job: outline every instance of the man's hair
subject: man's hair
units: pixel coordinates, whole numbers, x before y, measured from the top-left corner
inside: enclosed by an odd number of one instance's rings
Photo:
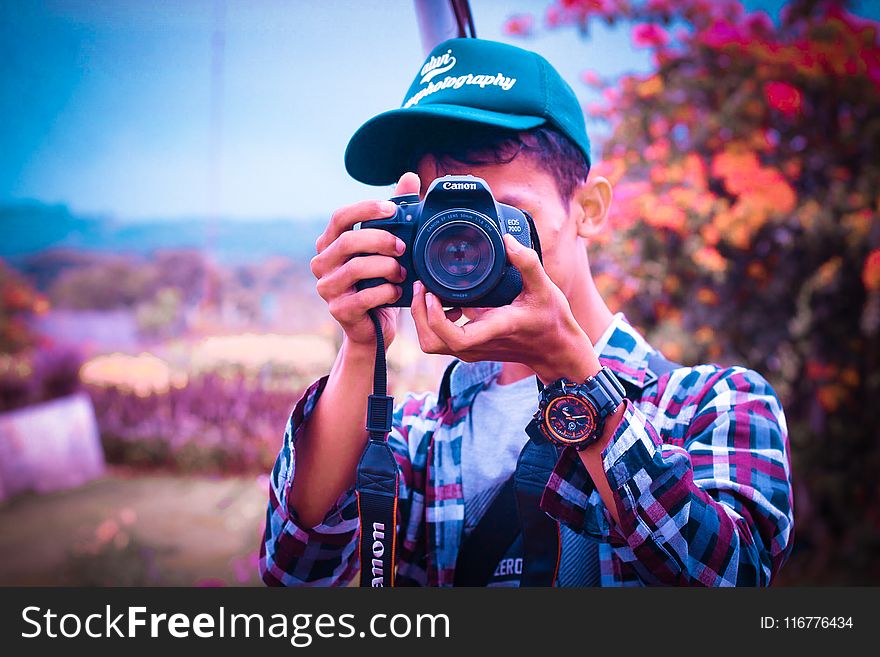
[[[438,172],[457,163],[476,166],[509,163],[523,152],[535,163],[554,178],[562,200],[568,202],[579,184],[586,180],[589,173],[589,166],[583,154],[569,139],[556,129],[542,126],[528,131],[518,132],[488,128],[481,126],[439,131],[426,139],[414,149],[412,159],[407,170],[415,171],[418,164],[425,155],[431,155],[436,161]]]

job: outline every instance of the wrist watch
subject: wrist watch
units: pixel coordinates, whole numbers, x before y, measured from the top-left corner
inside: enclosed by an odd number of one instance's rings
[[[555,381],[542,390],[537,411],[525,431],[531,438],[547,440],[558,446],[572,446],[579,451],[596,442],[601,437],[606,418],[613,413],[623,401],[625,389],[609,368],[603,366],[596,375],[588,378],[582,384],[562,378]]]

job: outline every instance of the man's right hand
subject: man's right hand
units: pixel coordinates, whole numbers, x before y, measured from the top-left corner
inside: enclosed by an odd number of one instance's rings
[[[395,203],[388,201],[363,201],[339,209],[333,214],[328,226],[316,242],[317,255],[311,260],[311,269],[317,280],[317,292],[326,301],[330,313],[342,328],[348,340],[357,345],[375,345],[375,331],[368,313],[369,309],[396,301],[401,296],[401,284],[407,274],[394,258],[403,254],[405,246],[402,240],[382,229],[350,230],[355,223],[374,219],[391,217],[396,211]],[[380,308],[379,313],[387,348],[394,339],[399,308]],[[420,181],[415,173],[406,173],[399,180],[394,195],[419,193]],[[390,282],[358,291],[355,286],[356,282],[369,278],[384,278]],[[364,253],[373,255],[357,256]]]
[[[291,487],[288,504],[297,514],[301,527],[315,527],[343,492],[354,484],[357,464],[363,452],[367,437],[365,426],[368,397],[372,391],[375,341],[375,330],[367,310],[397,300],[401,293],[398,285],[406,278],[395,258],[403,253],[403,242],[387,231],[376,229],[350,230],[356,222],[391,217],[396,210],[395,204],[388,201],[364,201],[340,209],[334,213],[329,225],[316,243],[317,255],[311,260],[311,269],[317,279],[317,290],[327,304],[331,314],[344,330],[345,339],[320,397],[297,440],[295,484]],[[394,338],[399,308],[381,308],[379,313],[387,347]],[[420,188],[419,176],[407,172],[398,182],[395,195],[418,193]],[[375,277],[386,278],[389,283],[359,291],[355,288],[356,281]]]

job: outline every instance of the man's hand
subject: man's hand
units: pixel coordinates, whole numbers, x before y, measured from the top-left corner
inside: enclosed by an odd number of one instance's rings
[[[401,292],[397,284],[404,280],[405,275],[395,257],[404,252],[404,244],[388,231],[373,229],[350,231],[355,222],[391,216],[396,210],[395,204],[387,201],[365,201],[342,208],[335,212],[327,228],[316,242],[317,255],[311,261],[312,271],[318,280],[317,289],[335,319],[345,331],[345,338],[320,396],[296,443],[296,475],[287,500],[289,508],[298,518],[297,525],[309,529],[320,523],[339,496],[355,483],[357,465],[367,439],[365,424],[368,396],[372,393],[375,340],[375,329],[367,313],[371,308],[397,300]],[[396,333],[397,308],[381,308],[379,313],[387,347]],[[419,193],[419,177],[408,172],[399,181],[395,194]],[[391,281],[380,286],[357,291],[356,281],[372,277],[381,277]]]
[[[544,383],[563,377],[580,382],[598,372],[600,365],[589,338],[576,321],[566,298],[545,272],[535,251],[520,244],[509,234],[504,238],[510,264],[519,268],[523,278],[523,291],[510,305],[496,308],[480,309],[454,309],[444,312],[438,299],[419,282],[415,283],[412,311],[422,350],[427,353],[449,354],[468,362],[487,360],[522,363],[532,369]],[[463,314],[471,320],[461,326],[455,323]]]
[[[405,246],[402,240],[384,230],[376,229],[350,230],[356,222],[393,216],[397,207],[392,201],[370,201],[356,203],[342,208],[334,213],[327,227],[316,243],[317,254],[311,261],[311,269],[317,280],[316,290],[327,303],[330,313],[340,325],[349,341],[358,345],[375,346],[375,330],[367,312],[372,308],[395,301],[400,297],[401,289],[397,284],[404,281],[406,273],[394,258],[403,254]],[[381,308],[379,313],[387,348],[394,340],[399,308]],[[415,173],[407,173],[402,176],[397,185],[395,195],[419,193],[420,181]],[[357,281],[374,277],[388,279],[388,283],[358,291],[355,286]]]

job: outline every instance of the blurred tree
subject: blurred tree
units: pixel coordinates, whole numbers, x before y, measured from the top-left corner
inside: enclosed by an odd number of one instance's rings
[[[207,265],[201,253],[189,250],[160,250],[150,257],[136,256],[121,257],[104,255],[87,257],[78,264],[59,267],[57,275],[49,286],[49,295],[55,306],[77,310],[107,310],[117,308],[132,308],[143,302],[154,303],[162,290],[173,289],[179,293],[181,304],[194,305],[202,294]]]
[[[48,310],[49,305],[46,297],[36,291],[19,273],[6,265],[0,258],[0,354],[13,354],[34,346],[38,343],[38,336],[30,329],[28,321],[31,316],[43,313]]]
[[[158,274],[155,266],[139,258],[107,257],[86,266],[64,270],[52,284],[49,290],[49,296],[54,306],[78,310],[106,310],[124,307],[134,307],[139,300],[152,297],[156,290]]]
[[[653,71],[606,81],[593,71],[585,71],[583,81],[603,93],[604,102],[588,106],[588,114],[607,123],[611,134],[594,169],[614,183],[613,227],[591,254],[601,291],[673,359],[747,364],[768,376],[782,397],[788,418],[796,488],[796,548],[782,580],[860,584],[880,582],[880,488],[875,484],[880,467],[880,258],[880,52],[877,23],[854,16],[839,2],[799,1],[784,7],[779,25],[762,12],[747,14],[739,2],[699,0],[560,0],[549,7],[545,23],[552,28],[574,24],[587,36],[592,21],[630,25],[633,44],[653,51]],[[506,26],[509,34],[532,34],[535,21],[516,15]]]
[[[93,264],[104,257],[89,251],[81,251],[69,248],[51,248],[33,253],[25,257],[17,258],[14,262],[15,268],[23,274],[28,280],[33,282],[38,291],[47,292],[56,278],[64,271]]]
[[[203,254],[194,250],[164,250],[156,252],[154,260],[157,272],[156,284],[159,289],[166,288],[174,288],[180,292],[182,302],[188,306],[197,303],[204,291],[205,279],[207,275],[208,265]]]
[[[136,307],[136,320],[139,332],[145,337],[156,338],[162,338],[172,336],[183,329],[183,310],[182,293],[179,289],[172,287],[164,287],[159,290],[153,298],[142,302]]]
[[[49,304],[45,296],[34,290],[21,274],[9,267],[0,258],[0,412],[21,408],[30,404],[71,394],[78,389],[78,372],[81,362],[80,355],[73,349],[57,348],[32,328],[31,319],[48,311]]]

